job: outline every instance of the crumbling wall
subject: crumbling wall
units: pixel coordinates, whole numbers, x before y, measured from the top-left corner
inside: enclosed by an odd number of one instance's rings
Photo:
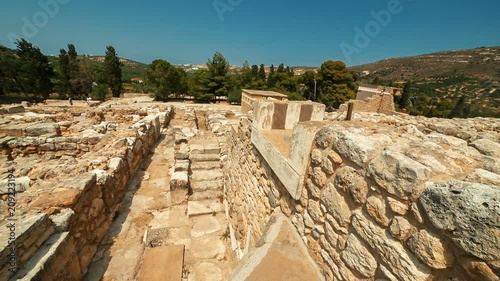
[[[22,267],[31,258],[49,249],[53,243],[57,245],[37,270],[33,265],[30,272],[35,280],[81,280],[85,274],[98,246],[116,215],[126,190],[127,184],[159,138],[163,127],[169,123],[172,112],[170,108],[167,112],[148,115],[127,129],[120,132],[116,141],[105,143],[97,152],[86,155],[97,157],[84,167],[80,166],[71,171],[62,171],[73,177],[65,179],[54,179],[46,178],[42,185],[31,187],[29,192],[17,194],[17,206],[23,206],[24,213],[19,215],[19,225],[23,225],[16,242],[18,248],[17,252],[23,255],[17,259],[17,266]],[[5,280],[12,274],[8,271],[9,263],[5,262],[0,269],[0,279]],[[8,259],[9,247],[3,248],[0,255],[2,261]],[[67,161],[67,165],[75,161],[71,157],[63,157],[61,161]],[[26,271],[20,270],[16,276],[25,275]],[[49,237],[55,237],[54,241],[47,242]],[[50,171],[40,171],[44,175]]]
[[[252,127],[246,118],[228,136],[229,154],[226,175],[226,189],[232,226],[241,249],[253,245],[259,238],[271,213],[279,211],[289,217],[306,243],[311,255],[329,280],[498,280],[500,273],[499,261],[500,197],[500,137],[497,131],[485,131],[485,128],[498,128],[498,119],[453,120],[466,130],[460,134],[442,129],[440,125],[434,126],[441,134],[431,129],[432,119],[417,118],[409,122],[399,122],[399,126],[357,122],[340,122],[318,128],[313,146],[310,150],[310,162],[299,200],[293,200],[250,141]]]
[[[377,94],[363,100],[353,100],[340,106],[338,111],[343,112],[347,111],[348,103],[352,103],[354,107],[353,108],[353,112],[369,112],[380,113],[388,115],[394,114],[395,110],[394,99],[392,95],[384,94]]]

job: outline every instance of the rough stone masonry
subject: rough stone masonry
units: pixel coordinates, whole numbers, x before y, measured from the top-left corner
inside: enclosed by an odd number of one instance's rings
[[[327,280],[500,280],[500,120],[480,118],[464,120],[444,120],[402,115],[389,116],[370,113],[355,113],[353,122],[330,121],[319,123],[310,122],[316,133],[311,147],[298,147],[310,151],[308,163],[299,197],[292,196],[275,172],[264,159],[266,151],[259,151],[250,137],[257,129],[252,126],[252,117],[242,118],[239,125],[233,127],[228,135],[229,154],[226,175],[226,193],[229,203],[229,212],[240,248],[253,247],[261,235],[270,216],[277,212],[283,213],[292,221]],[[270,132],[260,131],[263,136]],[[335,118],[333,114],[325,119]]]

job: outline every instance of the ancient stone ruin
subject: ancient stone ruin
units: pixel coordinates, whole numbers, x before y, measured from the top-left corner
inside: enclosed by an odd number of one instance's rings
[[[355,107],[351,121],[344,121],[346,112],[325,113],[324,105],[308,102],[256,100],[250,112],[241,115],[239,107],[215,104],[207,105],[151,102],[147,97],[133,97],[113,100],[92,107],[52,102],[37,106],[19,105],[2,108],[0,112],[1,183],[0,280],[340,280],[500,280],[500,120],[487,118],[441,120],[397,114],[381,114],[381,108]]]

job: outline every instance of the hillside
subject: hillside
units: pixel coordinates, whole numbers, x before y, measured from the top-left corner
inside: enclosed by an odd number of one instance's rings
[[[135,61],[123,58],[119,58],[123,65],[122,70],[122,80],[125,82],[130,82],[130,79],[136,77],[142,77],[143,73],[147,66],[147,65],[140,62]],[[104,56],[79,55],[78,58],[81,62],[89,62],[93,64],[104,64]],[[58,56],[49,56],[49,61],[56,69],[58,66]]]
[[[359,73],[359,82],[401,85],[408,81],[412,81],[412,102],[414,106],[413,113],[439,117],[445,117],[453,108],[458,99],[463,95],[471,106],[471,116],[491,116],[500,117],[500,47],[483,47],[474,49],[455,51],[449,51],[411,57],[396,58],[382,60],[374,63],[351,67],[351,69]]]

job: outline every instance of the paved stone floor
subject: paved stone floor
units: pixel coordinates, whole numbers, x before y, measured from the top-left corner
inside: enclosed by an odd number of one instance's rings
[[[146,160],[143,166],[129,186],[129,190],[123,203],[122,209],[110,229],[93,261],[85,280],[121,281],[130,280],[152,280],[220,281],[228,279],[237,262],[230,248],[230,239],[227,235],[227,223],[223,206],[223,178],[220,163],[221,152],[219,139],[206,130],[199,135],[178,143],[177,139],[182,122],[177,118],[173,121],[174,126],[164,130],[161,140],[152,151],[150,160]],[[181,189],[170,190],[170,177],[176,169],[187,169],[193,190]],[[175,245],[184,246],[183,264],[177,262],[174,267],[181,266],[175,269],[157,263],[174,259],[179,255],[179,248],[174,248]],[[189,152],[189,162],[176,161],[176,154]],[[182,278],[176,274],[182,271]]]

